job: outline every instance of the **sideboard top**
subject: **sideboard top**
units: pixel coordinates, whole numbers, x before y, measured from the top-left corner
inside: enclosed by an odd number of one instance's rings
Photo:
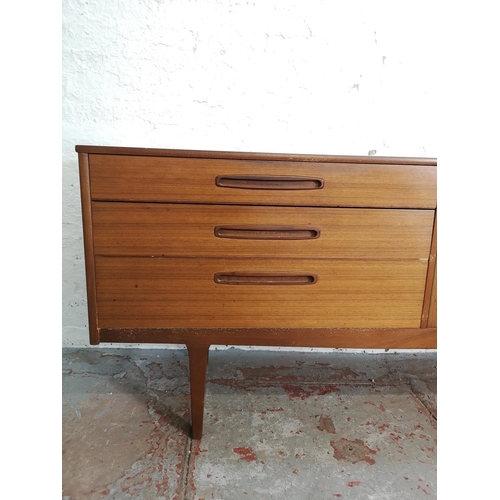
[[[314,162],[343,163],[383,164],[437,166],[437,158],[404,157],[362,156],[353,156],[305,154],[264,153],[252,152],[231,152],[200,150],[163,149],[151,148],[119,147],[78,145],[75,148],[76,152],[81,153],[107,155],[148,156],[194,158],[221,159],[230,159],[274,161]]]

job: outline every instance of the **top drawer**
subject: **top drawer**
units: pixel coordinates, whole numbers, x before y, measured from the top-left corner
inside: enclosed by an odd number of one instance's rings
[[[93,200],[237,204],[345,207],[436,208],[436,167],[419,165],[384,165],[339,163],[220,159],[111,155],[90,154],[89,158],[91,195]]]

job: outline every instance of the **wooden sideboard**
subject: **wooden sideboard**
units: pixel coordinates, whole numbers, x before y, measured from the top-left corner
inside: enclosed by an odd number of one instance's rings
[[[307,347],[428,349],[436,347],[436,160],[424,158],[332,156],[76,146],[79,160],[89,320],[90,342],[185,343],[189,352],[192,434],[197,439],[202,437],[206,371],[210,344]]]

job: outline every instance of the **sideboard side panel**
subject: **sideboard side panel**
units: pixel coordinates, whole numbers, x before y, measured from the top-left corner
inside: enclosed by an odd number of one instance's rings
[[[429,255],[427,277],[422,311],[421,328],[432,327],[436,327],[435,319],[436,317],[436,295],[435,291],[436,285],[436,279],[435,275],[436,273],[437,251],[437,209],[434,215],[434,221],[432,237]]]
[[[437,266],[435,269],[432,288],[431,295],[428,320],[427,327],[432,328],[437,328]]]
[[[100,340],[99,330],[97,324],[97,309],[96,294],[95,267],[93,243],[92,210],[90,187],[89,155],[84,153],[79,153],[78,157],[79,161],[79,167],[81,199],[83,226],[84,250],[85,259],[86,279],[88,314],[90,341],[91,346],[99,344]]]

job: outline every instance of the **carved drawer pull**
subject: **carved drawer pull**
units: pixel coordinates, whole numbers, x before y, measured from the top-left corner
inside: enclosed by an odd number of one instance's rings
[[[214,228],[214,232],[215,236],[220,238],[243,239],[266,240],[294,240],[315,239],[319,238],[321,232],[320,228],[282,226],[260,225],[247,226],[244,225],[240,226],[218,226]]]
[[[217,176],[215,181],[216,185],[220,187],[244,189],[279,190],[304,190],[321,189],[324,185],[324,180],[319,178],[298,177],[290,176],[265,176],[267,175],[257,176],[237,175],[235,176]]]
[[[219,284],[240,285],[307,285],[317,283],[317,275],[311,275],[288,274],[272,273],[245,273],[231,272],[229,273],[215,273],[214,277],[214,281]]]

